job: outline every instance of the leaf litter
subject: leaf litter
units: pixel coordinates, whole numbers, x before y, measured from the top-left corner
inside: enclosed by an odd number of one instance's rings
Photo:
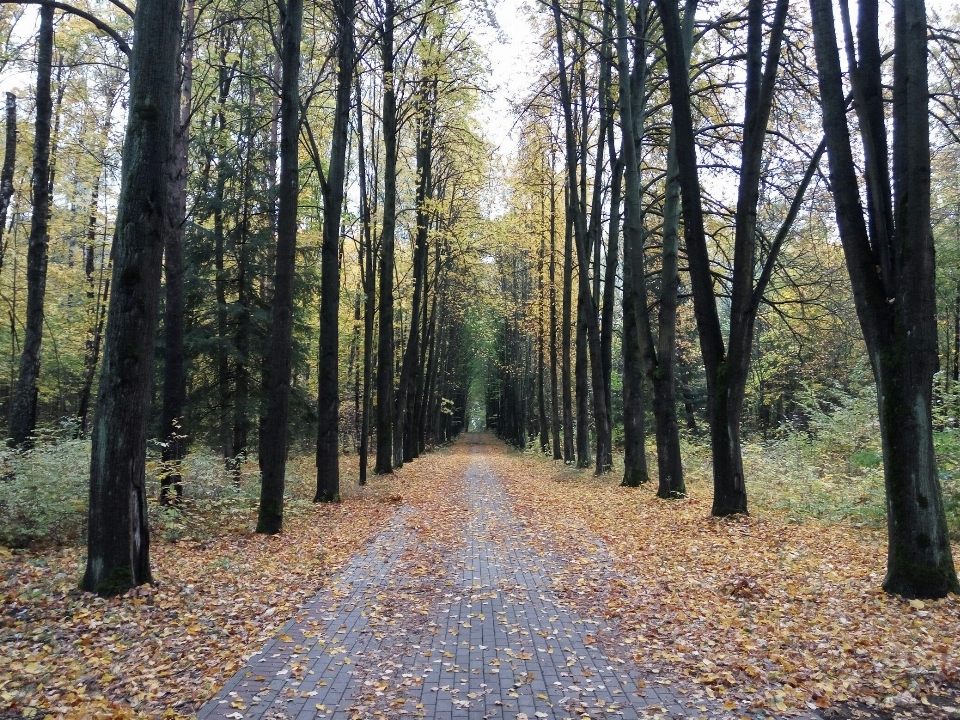
[[[655,497],[655,483],[637,489],[619,488],[616,476],[597,478],[538,457],[513,454],[495,457],[495,466],[519,514],[531,529],[530,540],[567,558],[565,569],[552,579],[556,589],[577,604],[617,622],[621,637],[605,639],[611,653],[628,654],[647,671],[693,682],[731,711],[804,716],[830,708],[825,717],[960,717],[960,597],[953,595],[938,601],[907,600],[884,593],[880,588],[886,552],[885,536],[876,530],[812,521],[800,523],[776,512],[722,519],[710,518],[710,486],[702,477],[688,482],[689,499],[664,501]],[[597,553],[598,538],[606,552]]]
[[[599,479],[488,444],[485,458],[498,474],[523,525],[523,540],[561,560],[552,579],[555,592],[585,618],[602,617],[617,630],[586,638],[601,644],[615,662],[634,661],[656,682],[719,704],[734,717],[840,712],[843,717],[954,717],[960,673],[960,603],[957,599],[906,602],[879,591],[884,553],[883,537],[874,531],[811,522],[798,524],[778,515],[711,520],[705,482],[690,482],[690,500],[658,501],[650,488],[620,489],[612,477]],[[400,501],[424,511],[409,516],[421,542],[399,561],[411,582],[397,593],[377,589],[368,604],[370,632],[395,636],[394,652],[369,656],[357,669],[362,689],[350,710],[357,719],[381,713],[425,715],[411,694],[428,682],[427,653],[417,649],[449,628],[436,620],[450,603],[450,587],[432,581],[461,535],[466,511],[447,483],[468,461],[457,449],[424,457],[335,506],[318,506],[291,515],[280,538],[233,532],[205,543],[156,543],[152,554],[157,585],[105,601],[75,590],[82,557],[77,548],[33,552],[0,550],[0,589],[4,602],[0,633],[0,708],[28,717],[189,717],[392,517]],[[454,698],[465,709],[487,690]],[[460,687],[435,688],[439,692],[460,693]]]

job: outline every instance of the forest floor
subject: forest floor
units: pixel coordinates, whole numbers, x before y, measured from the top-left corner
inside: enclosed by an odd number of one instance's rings
[[[639,714],[718,717],[960,717],[960,598],[910,603],[880,592],[885,554],[884,535],[875,528],[810,520],[764,510],[746,518],[709,519],[709,484],[696,470],[690,473],[689,500],[656,500],[652,486],[633,490],[618,487],[616,477],[599,478],[484,440],[481,460],[505,490],[513,544],[544,560],[545,593],[570,614],[609,629],[581,636],[582,642],[628,673]],[[404,517],[421,518],[408,527],[424,535],[423,550],[401,559],[422,594],[438,591],[434,576],[462,540],[468,514],[460,490],[478,453],[465,442],[409,463],[391,479],[376,478],[362,491],[352,487],[336,507],[291,502],[283,535],[266,539],[249,532],[253,509],[223,518],[219,532],[200,541],[177,533],[157,533],[152,550],[155,585],[106,601],[76,591],[83,558],[79,547],[0,551],[0,717],[192,717],[266,643],[286,642],[281,628],[319,592],[336,593],[339,574],[378,543],[370,541]],[[397,672],[392,680],[369,676],[368,695],[353,698],[346,717],[364,718],[392,713],[431,717],[418,703],[393,705],[417,679]],[[556,703],[527,710],[519,706],[499,717],[564,717]],[[303,676],[307,654],[294,642],[285,650]],[[411,600],[393,596],[389,584],[376,590],[385,605]],[[599,713],[582,705],[567,712],[571,717],[597,717]],[[405,621],[389,615],[386,625],[410,633]],[[325,718],[328,710],[305,698],[309,712]],[[513,675],[514,683],[501,700],[523,695]],[[420,704],[433,686],[422,680]],[[306,496],[309,482],[291,489]]]

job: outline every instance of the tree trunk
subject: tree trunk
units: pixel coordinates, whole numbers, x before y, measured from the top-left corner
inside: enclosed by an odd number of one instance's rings
[[[538,420],[540,440],[540,450],[542,454],[547,454],[550,449],[550,432],[547,420],[545,390],[545,352],[544,343],[545,339],[544,316],[544,267],[546,247],[544,220],[545,208],[545,200],[541,192],[541,214],[540,243],[537,262],[537,320],[538,324],[537,345],[537,394]]]
[[[561,331],[562,335],[561,346],[562,389],[563,405],[563,431],[564,435],[563,450],[565,463],[572,464],[575,460],[575,453],[573,419],[571,369],[572,284],[573,248],[573,218],[569,202],[569,193],[570,179],[564,186],[565,231],[562,310]]]
[[[0,170],[0,269],[2,269],[6,245],[3,241],[8,209],[14,192],[13,179],[15,167],[17,130],[16,109],[16,95],[8,92],[6,96],[5,149],[2,170]]]
[[[366,485],[369,447],[370,426],[373,336],[376,302],[375,253],[372,238],[369,197],[367,189],[365,143],[362,120],[363,110],[359,78],[355,80],[356,96],[356,121],[358,140],[358,167],[362,232],[361,242],[365,244],[364,262],[361,270],[364,292],[363,399],[359,451],[359,485]]]
[[[11,400],[8,435],[12,446],[27,445],[36,425],[37,396],[37,381],[40,369],[47,265],[48,229],[52,188],[50,182],[50,146],[52,107],[51,86],[51,72],[53,49],[53,6],[43,5],[40,10],[40,28],[38,36],[38,64],[36,94],[36,114],[32,186],[32,217],[27,259],[27,309],[18,379]]]
[[[293,318],[293,296],[296,256],[297,216],[299,183],[298,146],[300,122],[299,99],[300,46],[303,10],[303,0],[287,0],[282,13],[282,68],[280,114],[281,129],[280,146],[280,176],[278,184],[276,267],[273,294],[273,317],[267,378],[267,408],[260,438],[261,490],[257,533],[278,534],[282,527],[290,385]]]
[[[326,181],[323,185],[324,205],[321,281],[321,310],[318,415],[319,420],[316,457],[317,487],[314,502],[338,502],[340,498],[339,453],[339,296],[340,292],[339,253],[350,112],[354,69],[354,0],[343,0],[335,4],[337,29],[338,66],[336,99],[329,165]]]
[[[393,332],[394,312],[393,282],[395,247],[396,211],[397,121],[397,113],[394,80],[394,28],[396,8],[394,0],[385,0],[384,30],[382,40],[383,78],[384,87],[383,102],[383,132],[385,153],[383,215],[381,230],[381,242],[379,302],[379,324],[377,382],[377,451],[375,473],[386,474],[393,472],[394,346]]]
[[[165,307],[164,326],[164,367],[163,400],[161,419],[161,436],[164,440],[162,458],[165,465],[161,479],[160,502],[162,506],[169,502],[169,489],[173,487],[176,500],[182,499],[181,462],[185,453],[186,436],[183,418],[185,395],[183,250],[186,216],[186,179],[188,160],[189,126],[192,109],[192,77],[194,1],[188,0],[186,4],[186,15],[180,87],[177,107],[178,115],[174,138],[174,174],[170,184],[171,222],[164,244]]]
[[[416,231],[414,241],[413,272],[413,292],[408,340],[404,351],[396,402],[394,466],[399,467],[413,459],[413,436],[411,403],[414,387],[415,366],[420,356],[420,328],[427,264],[427,236],[429,221],[429,213],[427,205],[432,199],[432,187],[431,173],[434,115],[431,103],[435,101],[435,80],[433,86],[420,99],[420,112],[418,120],[416,163],[417,188],[416,193]]]
[[[810,0],[824,127],[837,221],[857,311],[876,381],[887,502],[888,550],[884,590],[909,597],[938,598],[960,590],[952,558],[934,450],[931,415],[932,379],[937,363],[934,244],[930,224],[930,149],[929,145],[926,17],[922,0],[896,0],[894,6],[893,137],[893,178],[890,182],[885,150],[886,136],[881,107],[879,118],[866,107],[861,108],[859,129],[873,172],[868,188],[868,222],[863,215],[848,125],[832,4],[827,0]],[[859,64],[853,77],[879,78],[880,71],[879,40],[877,36],[877,2],[861,4]],[[855,95],[864,102],[864,88],[854,86]],[[891,186],[895,189],[892,198],[883,192]],[[889,207],[893,206],[892,223],[887,223]]]
[[[550,371],[550,396],[552,441],[553,449],[553,460],[563,460],[563,453],[561,443],[560,402],[558,392],[558,367],[556,287],[556,196],[555,173],[555,151],[551,146],[550,175],[550,218],[549,222],[550,244],[549,283],[549,331],[550,343],[549,347]]]
[[[610,441],[611,435],[606,403],[606,394],[603,390],[602,365],[598,316],[590,288],[588,235],[584,213],[579,211],[580,205],[578,189],[574,180],[577,176],[576,138],[573,127],[573,116],[570,90],[566,71],[561,14],[558,0],[553,0],[553,13],[555,22],[561,103],[564,113],[570,198],[568,206],[573,215],[575,239],[579,272],[578,335],[578,372],[587,373],[585,357],[589,351],[592,384],[595,390],[593,399],[598,448],[596,463],[597,475],[609,471],[612,464]],[[589,445],[581,445],[582,432],[579,426],[583,421],[584,414],[582,404],[586,402],[585,396],[578,396],[578,451],[584,450]],[[588,456],[583,452],[578,452],[578,465],[584,468],[584,462]],[[584,362],[580,362],[580,353],[584,353]],[[581,335],[584,342],[581,350]]]
[[[152,384],[163,249],[170,225],[169,185],[172,181],[173,139],[176,116],[176,64],[179,45],[180,5],[174,0],[140,0],[134,22],[135,42],[130,60],[129,107],[114,246],[113,291],[110,302],[96,412],[93,425],[86,570],[81,588],[105,596],[118,595],[133,587],[151,581],[145,476],[147,427]]]

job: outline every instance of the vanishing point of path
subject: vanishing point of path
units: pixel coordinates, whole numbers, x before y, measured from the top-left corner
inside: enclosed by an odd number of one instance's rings
[[[362,553],[317,595],[200,710],[198,718],[355,720],[393,716],[472,720],[476,718],[540,719],[589,718],[701,717],[707,708],[666,685],[644,683],[629,661],[606,655],[596,638],[617,632],[599,617],[583,617],[558,598],[549,581],[557,559],[542,556],[526,542],[523,530],[498,479],[485,460],[483,439],[471,438],[454,450],[469,457],[450,463],[452,477],[435,479],[444,486],[429,506],[404,505]]]

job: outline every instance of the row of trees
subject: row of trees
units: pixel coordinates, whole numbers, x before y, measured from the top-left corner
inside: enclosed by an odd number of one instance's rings
[[[775,326],[812,337],[824,348],[847,341],[841,364],[853,365],[848,333],[857,318],[877,390],[888,505],[889,549],[885,590],[911,596],[940,596],[957,589],[933,447],[933,383],[939,356],[931,193],[928,90],[935,88],[936,142],[956,148],[956,34],[948,30],[928,36],[922,2],[903,0],[895,5],[893,53],[882,47],[878,4],[861,3],[856,28],[840,3],[847,73],[842,72],[832,2],[749,1],[745,7],[620,1],[567,4],[554,0],[541,16],[545,67],[536,87],[549,90],[527,99],[511,221],[529,229],[532,243],[502,253],[503,290],[516,307],[503,317],[499,370],[488,392],[488,422],[512,443],[525,444],[532,433],[543,451],[607,473],[614,423],[612,341],[615,307],[622,307],[620,379],[626,486],[647,482],[644,407],[649,394],[657,452],[658,495],[665,498],[685,495],[678,414],[690,404],[690,380],[677,377],[695,330],[713,463],[714,516],[747,512],[747,492],[741,452],[741,427],[747,393],[765,370],[756,333]],[[575,326],[574,392],[570,393],[571,325]],[[937,65],[932,81],[927,74],[928,41]],[[952,305],[939,316],[956,317]]]
[[[680,431],[697,426],[702,401],[714,463],[714,515],[748,511],[740,440],[746,406],[758,428],[781,423],[802,380],[836,374],[822,359],[856,360],[849,339],[858,321],[878,392],[890,531],[887,590],[915,597],[957,591],[932,443],[933,377],[940,347],[948,349],[944,396],[960,375],[960,307],[950,266],[933,262],[928,91],[933,86],[939,161],[957,151],[956,36],[949,29],[928,34],[921,0],[897,0],[892,55],[881,46],[878,5],[861,2],[856,32],[841,2],[847,73],[843,74],[829,1],[749,0],[745,8],[661,1],[552,2],[533,20],[543,40],[544,70],[531,96],[521,99],[520,143],[497,198],[491,156],[474,117],[484,83],[483,58],[469,31],[480,21],[454,2],[364,4],[343,0],[328,8],[257,0],[143,0],[135,11],[117,0],[83,7],[40,0],[37,42],[18,45],[16,27],[32,15],[4,5],[4,68],[29,68],[36,79],[33,132],[15,132],[17,102],[8,100],[6,157],[0,177],[0,210],[11,209],[9,263],[0,266],[9,315],[9,437],[17,447],[29,447],[40,418],[69,417],[71,431],[83,434],[93,413],[89,553],[84,588],[108,595],[150,580],[145,479],[147,438],[160,438],[165,465],[161,502],[176,502],[183,491],[178,465],[192,443],[216,448],[234,478],[254,450],[261,470],[260,533],[281,531],[288,446],[316,447],[317,502],[339,499],[341,452],[357,451],[360,473],[388,473],[469,425],[468,411],[482,395],[488,425],[513,442],[606,474],[622,431],[626,486],[647,482],[646,407],[652,410],[660,497],[685,495]],[[938,208],[948,208],[956,190],[934,175]],[[776,358],[795,353],[822,366],[801,372]],[[925,67],[929,40],[936,63],[932,82]],[[957,217],[943,211],[933,218],[941,230]],[[815,337],[816,351],[796,347]]]
[[[145,463],[148,437],[159,438],[165,463],[160,502],[176,503],[184,492],[178,466],[190,446],[200,441],[217,449],[238,482],[243,461],[255,450],[262,474],[258,532],[277,533],[282,527],[285,467],[289,444],[316,444],[317,501],[339,501],[341,450],[358,452],[361,484],[367,480],[367,454],[376,454],[376,472],[387,473],[461,432],[468,420],[471,271],[487,153],[472,116],[481,79],[480,58],[457,4],[359,6],[344,1],[329,11],[298,3],[142,1],[135,11],[120,4],[84,6],[40,4],[38,42],[15,47],[13,40],[30,13],[5,12],[10,67],[30,67],[36,79],[32,196],[20,190],[16,154],[30,139],[8,109],[8,172],[0,182],[13,204],[11,234],[29,218],[26,313],[10,307],[10,343],[21,364],[8,402],[10,444],[26,449],[35,441],[38,419],[67,417],[71,432],[84,434],[93,411],[89,539],[84,588],[107,596],[150,580]],[[41,387],[41,341],[45,366],[55,365],[55,391]],[[122,152],[116,145],[121,103],[127,114]],[[7,281],[23,286],[23,270],[14,264]]]

